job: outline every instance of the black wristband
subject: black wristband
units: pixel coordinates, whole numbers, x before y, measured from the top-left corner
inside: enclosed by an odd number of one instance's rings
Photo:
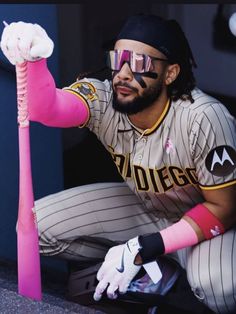
[[[151,234],[139,236],[138,238],[141,248],[139,252],[140,257],[141,256],[143,265],[144,264],[153,261],[159,256],[165,253],[165,248],[163,240],[160,233],[159,232]]]

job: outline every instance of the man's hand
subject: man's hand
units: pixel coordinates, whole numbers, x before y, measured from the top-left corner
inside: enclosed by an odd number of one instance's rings
[[[48,36],[46,32],[40,25],[22,22],[13,23],[6,25],[3,31],[0,44],[3,52],[7,59],[14,65],[17,63],[22,63],[26,61],[34,61],[38,60],[42,58],[48,58],[52,54],[54,46],[53,42]]]
[[[94,295],[94,300],[98,301],[101,299],[103,292],[107,289],[106,293],[109,299],[117,299],[118,293],[125,293],[128,288],[130,283],[143,265],[138,266],[134,264],[135,258],[139,251],[140,247],[138,242],[138,238],[135,238],[128,241],[127,243],[113,247],[110,249],[105,257],[105,259],[97,274],[97,278],[99,282],[96,288]]]

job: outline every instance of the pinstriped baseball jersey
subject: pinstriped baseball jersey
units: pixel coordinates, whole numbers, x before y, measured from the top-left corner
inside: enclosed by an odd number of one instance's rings
[[[126,114],[119,113],[112,108],[112,89],[111,82],[107,81],[102,82],[95,79],[85,79],[76,82],[66,89],[84,99],[89,107],[90,117],[87,125],[96,135],[110,153],[120,173],[129,186],[142,200],[148,209],[153,209],[159,218],[166,218],[174,222],[182,216],[184,212],[203,200],[201,189],[216,189],[231,185],[236,183],[236,126],[235,119],[220,102],[196,88],[192,93],[194,102],[180,100],[176,101],[168,101],[160,118],[151,129],[141,130],[133,125]]]

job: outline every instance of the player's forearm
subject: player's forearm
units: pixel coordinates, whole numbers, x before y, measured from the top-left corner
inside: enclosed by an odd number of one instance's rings
[[[231,228],[236,222],[236,211],[234,205],[229,207],[229,204],[225,205],[225,206],[206,201],[206,202],[202,203],[205,209],[200,209],[200,211],[193,209],[187,212],[184,218],[191,226],[197,235],[199,242],[209,239],[223,233],[227,230]],[[200,208],[204,208],[201,206],[200,204]]]
[[[53,78],[47,67],[46,59],[42,59],[39,61],[27,63],[27,87],[29,107],[29,112],[30,120],[39,122],[48,126],[59,127],[69,127],[78,126],[85,123],[88,118],[88,110],[85,104],[76,96],[61,89],[57,89]]]
[[[147,263],[157,258],[158,256],[174,252],[183,248],[193,246],[204,240],[208,240],[225,232],[226,229],[224,225],[216,215],[206,207],[205,204],[199,204],[191,209],[176,223],[156,233],[137,237],[141,247],[138,255],[135,260],[136,264]]]
[[[200,241],[195,231],[192,227],[186,220],[182,218],[176,223],[156,233],[140,236],[138,237],[141,248],[140,252],[135,261],[138,265],[142,261],[143,264],[150,262],[154,260],[159,256],[165,254],[171,253],[186,247],[192,246],[196,244]]]

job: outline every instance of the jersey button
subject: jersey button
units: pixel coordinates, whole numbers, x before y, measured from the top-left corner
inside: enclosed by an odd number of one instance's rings
[[[142,155],[138,155],[138,160],[142,160],[143,156]]]

